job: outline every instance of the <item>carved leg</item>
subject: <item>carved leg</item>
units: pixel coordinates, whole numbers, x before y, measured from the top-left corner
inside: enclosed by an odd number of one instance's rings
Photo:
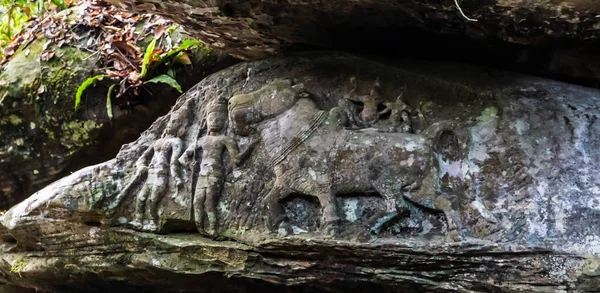
[[[143,230],[154,232],[158,231],[159,227],[159,218],[158,214],[159,204],[168,187],[166,178],[159,178],[159,180],[155,181],[151,190],[150,195],[147,200],[145,209],[146,219],[148,219],[148,224],[143,226],[144,228]]]
[[[393,213],[397,212],[397,206],[404,206],[406,205],[402,197],[401,192],[397,192],[395,189],[388,187],[393,185],[388,182],[383,183],[381,182],[370,182],[375,189],[382,197],[384,201],[386,208],[386,212]]]
[[[201,234],[205,234],[204,223],[204,210],[206,195],[206,189],[203,184],[200,180],[204,180],[200,177],[196,186],[194,199],[193,204],[193,211],[195,224],[198,230]]]
[[[222,187],[222,182],[208,186],[206,189],[205,209],[207,213],[209,227],[207,231],[208,235],[214,236],[217,230],[217,205],[220,195]]]
[[[393,188],[394,184],[389,183],[383,184],[379,182],[373,182],[372,184],[379,194],[383,197],[386,207],[386,211],[383,213],[378,213],[368,220],[370,226],[369,231],[374,234],[379,234],[384,225],[395,219],[399,216],[409,216],[410,211],[407,203],[400,188]]]
[[[147,182],[143,187],[136,197],[135,210],[133,215],[134,219],[128,223],[137,229],[141,229],[143,225],[144,214],[145,210],[146,202],[148,195],[150,192],[150,186]]]
[[[263,205],[269,210],[269,218],[268,223],[269,227],[272,231],[276,231],[279,227],[285,220],[285,213],[283,208],[280,203],[280,199],[282,198],[282,190],[283,188],[276,183],[266,196],[263,201]]]
[[[328,187],[326,190],[321,190],[317,195],[317,196],[322,207],[322,213],[323,231],[322,229],[323,234],[330,236],[334,236],[338,233],[339,219],[336,209],[335,197],[332,193]]]
[[[116,210],[121,206],[122,202],[126,196],[130,193],[130,190],[140,184],[144,176],[147,172],[148,168],[144,166],[143,168],[136,170],[135,174],[131,180],[120,192],[115,198],[108,206],[106,212],[107,217],[112,218],[116,216]]]
[[[449,210],[444,212],[447,222],[447,238],[451,241],[457,242],[462,240],[466,238],[466,234],[462,226],[460,218],[459,212],[454,210]]]

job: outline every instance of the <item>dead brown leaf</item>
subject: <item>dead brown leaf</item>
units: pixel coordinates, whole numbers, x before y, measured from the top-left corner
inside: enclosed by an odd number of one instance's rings
[[[48,61],[54,57],[55,53],[54,51],[44,51],[41,56],[41,60],[44,61]]]
[[[123,77],[123,72],[119,71],[115,71],[108,69],[107,68],[106,73],[109,77]]]
[[[118,59],[115,59],[113,63],[114,63],[114,65],[115,69],[119,70],[123,70],[127,69],[127,64],[124,62]]]
[[[131,82],[132,80],[132,83],[137,83],[135,82],[139,81],[140,77],[140,73],[136,71],[133,71],[129,73],[128,77]]]
[[[137,57],[139,50],[137,47],[133,46],[129,43],[124,41],[117,41],[112,43],[114,46],[123,52],[127,55],[135,59]]]
[[[45,44],[44,42],[44,46],[43,44],[42,50],[47,50],[50,45],[52,44],[52,40],[48,40]]]

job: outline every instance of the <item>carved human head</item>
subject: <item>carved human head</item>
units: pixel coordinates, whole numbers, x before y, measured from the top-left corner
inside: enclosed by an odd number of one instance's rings
[[[249,135],[251,132],[251,128],[248,126],[253,123],[259,122],[261,117],[255,112],[254,108],[256,101],[256,95],[246,94],[240,94],[234,96],[230,98],[228,102],[229,118],[233,132],[239,135]]]
[[[178,109],[172,112],[171,116],[167,124],[165,131],[165,135],[170,136],[181,137],[185,134],[188,122],[189,116],[189,103],[186,103]]]
[[[209,132],[219,132],[223,130],[225,126],[228,117],[227,112],[227,102],[224,98],[220,97],[214,100],[208,107],[206,120],[207,122],[207,127]]]
[[[370,91],[368,96],[363,100],[364,106],[363,110],[361,111],[360,116],[363,121],[368,123],[372,122],[376,122],[379,118],[378,105],[384,101],[380,83],[379,82],[378,77],[374,82],[374,83]]]

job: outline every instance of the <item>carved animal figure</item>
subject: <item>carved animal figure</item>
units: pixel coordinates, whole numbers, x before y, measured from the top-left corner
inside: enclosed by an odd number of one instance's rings
[[[347,130],[339,125],[341,111],[335,108],[330,112],[320,110],[312,99],[295,96],[287,96],[285,103],[292,106],[288,109],[278,108],[279,111],[268,113],[259,109],[275,109],[264,105],[268,101],[262,94],[254,95],[254,101],[244,96],[244,107],[237,107],[240,97],[236,95],[230,99],[230,113],[236,113],[231,122],[234,132],[241,135],[246,135],[245,131],[250,124],[256,124],[270,159],[276,178],[273,187],[263,201],[270,211],[271,228],[288,228],[280,201],[293,193],[297,193],[317,197],[323,210],[324,231],[328,234],[335,232],[338,219],[334,199],[336,194],[377,192],[384,198],[387,212],[392,215],[406,209],[404,197],[418,204],[442,211],[447,217],[449,230],[455,230],[461,226],[457,213],[459,207],[458,196],[441,192],[436,190],[438,185],[436,155],[432,147],[435,138],[442,133],[451,133],[452,122],[434,124],[419,135],[407,133],[385,133],[374,131],[357,131]],[[260,116],[242,114],[262,112]],[[429,185],[423,189],[423,184]]]

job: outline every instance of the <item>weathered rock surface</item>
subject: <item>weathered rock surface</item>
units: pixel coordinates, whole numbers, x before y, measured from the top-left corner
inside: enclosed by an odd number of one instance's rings
[[[383,292],[463,291],[496,292],[595,292],[600,284],[599,173],[599,91],[553,81],[455,64],[398,63],[394,67],[343,54],[314,52],[239,64],[208,77],[182,96],[169,114],[157,120],[138,140],[123,147],[115,159],[80,170],[51,184],[1,216],[0,277],[6,283],[58,292],[104,292],[107,288],[146,292],[229,292],[266,291],[331,292],[379,290]]]
[[[495,0],[491,1],[458,1],[464,15],[477,21],[469,21],[461,16],[454,1],[303,1],[224,0],[214,1],[189,1],[112,0],[108,2],[135,10],[152,11],[172,18],[192,31],[205,42],[226,50],[238,57],[251,59],[273,54],[281,49],[300,44],[332,47],[337,35],[344,34],[349,39],[356,37],[351,32],[358,29],[363,36],[376,35],[379,30],[396,27],[417,27],[427,31],[481,38],[501,39],[512,43],[537,44],[561,39],[596,40],[600,29],[600,5],[594,0],[573,0],[551,1],[546,0],[524,1]],[[370,45],[404,37],[392,33],[368,40]]]
[[[165,114],[174,103],[179,93],[175,90],[159,86],[154,87],[154,95],[144,90],[138,98],[141,106],[120,107],[120,100],[113,100],[113,120],[108,116],[106,102],[109,82],[99,83],[97,87],[90,86],[83,98],[83,107],[76,111],[73,106],[78,87],[88,78],[101,73],[97,71],[101,57],[80,47],[94,37],[89,33],[77,43],[61,46],[51,45],[47,48],[55,53],[55,57],[47,61],[39,60],[49,40],[42,36],[22,46],[0,72],[0,135],[2,139],[0,146],[0,210],[8,209],[45,185],[82,167],[112,158],[123,143],[133,141],[158,117]],[[204,76],[221,68],[225,64],[232,64],[225,55],[207,48],[194,50],[190,55],[192,65],[186,68],[180,67],[176,70],[181,76],[179,81],[185,89],[190,87]],[[181,28],[177,27],[172,37],[182,38]],[[141,24],[139,30],[144,30]]]

